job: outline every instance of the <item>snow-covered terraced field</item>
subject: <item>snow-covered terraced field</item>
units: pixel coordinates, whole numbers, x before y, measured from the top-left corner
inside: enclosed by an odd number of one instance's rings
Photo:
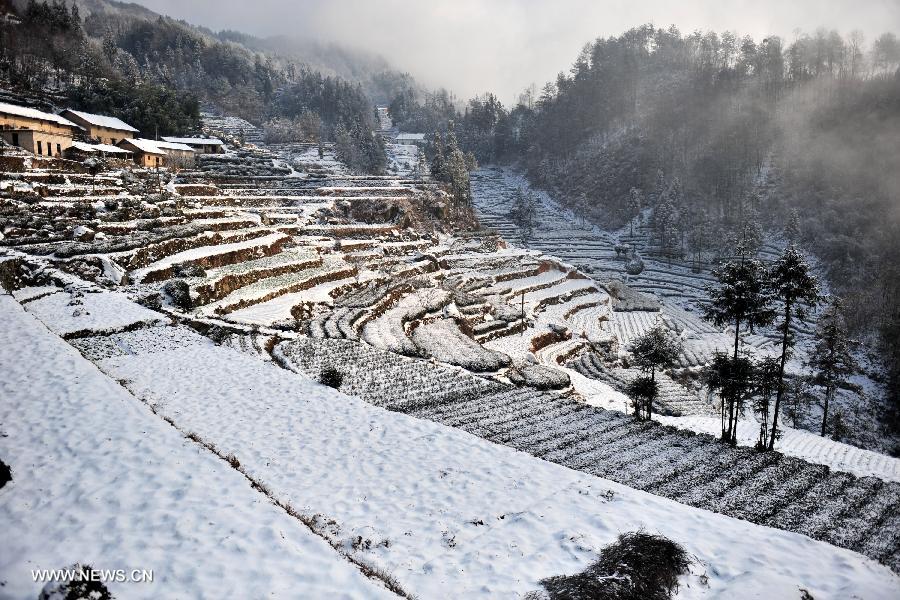
[[[323,540],[256,490],[243,475],[174,428],[44,327],[60,322],[45,308],[39,312],[44,323],[24,311],[10,296],[0,294],[0,368],[4,375],[0,383],[0,456],[12,467],[13,479],[0,492],[0,520],[3,532],[3,550],[0,554],[0,576],[3,598],[37,598],[42,586],[29,575],[35,569],[63,569],[83,561],[99,569],[143,569],[154,572],[153,582],[108,582],[109,589],[116,598],[253,597],[262,591],[286,598],[299,592],[316,597],[381,598],[397,597],[377,582],[369,579]],[[156,336],[123,336],[142,341],[129,346],[164,353]],[[107,312],[103,330],[115,323]],[[157,327],[153,331],[176,331],[174,327]]]
[[[76,341],[83,353],[166,419],[236,457],[244,470],[276,497],[306,513],[333,520],[322,532],[332,544],[346,544],[356,558],[390,572],[406,590],[423,595],[457,593],[476,598],[528,592],[541,577],[577,569],[605,537],[646,524],[683,542],[699,561],[698,569],[681,582],[691,598],[750,588],[768,575],[767,589],[789,590],[800,584],[825,594],[870,585],[875,598],[887,597],[897,577],[843,551],[788,533],[775,532],[650,496],[591,475],[619,475],[635,487],[668,484],[674,491],[691,487],[672,483],[672,462],[710,459],[709,467],[687,469],[687,475],[707,482],[718,465],[745,464],[716,457],[736,452],[706,438],[648,423],[637,423],[618,413],[591,408],[560,395],[540,394],[494,384],[456,370],[470,384],[485,383],[464,393],[432,395],[422,388],[402,406],[415,414],[577,469],[564,469],[447,428],[362,404],[258,359],[212,343],[197,334],[167,326]],[[875,524],[890,519],[890,503],[898,491],[888,485],[846,475],[830,475],[819,469],[796,494],[802,500],[807,487],[826,493],[836,487],[814,485],[836,476],[844,493],[858,493],[853,507],[872,515],[865,525],[843,511],[836,513],[842,528],[810,531],[838,543],[855,540],[867,547],[887,547]],[[356,388],[357,393],[430,380],[428,372],[452,368],[399,357],[350,342],[305,340],[286,343],[280,357],[295,367],[299,344],[345,346],[343,356],[314,347],[301,352],[310,360],[328,359],[334,364],[359,366],[357,376],[377,373],[382,363],[399,361],[390,377]],[[746,497],[728,492],[759,480],[779,482],[805,468],[803,462],[772,455],[735,472],[728,485],[695,497],[698,505],[727,498],[728,509],[745,517],[785,513],[794,495],[786,494],[787,507],[777,503],[762,509]],[[724,561],[741,552],[755,553],[775,538],[783,558],[749,562],[752,578],[718,581]],[[821,562],[833,554],[847,574],[833,583],[822,577]],[[395,378],[415,363],[424,369],[419,377]],[[265,405],[260,405],[256,390],[267,389]],[[583,539],[576,547],[565,541],[574,535]],[[572,515],[597,515],[587,523]],[[349,361],[347,351],[363,353]],[[447,389],[436,379],[435,392]],[[188,359],[196,369],[182,368]]]
[[[787,431],[783,454],[729,448],[695,432],[717,421],[708,400],[661,372],[658,418],[679,428],[634,421],[617,392],[637,371],[624,368],[626,344],[659,321],[681,337],[686,347],[678,367],[696,367],[733,339],[698,317],[693,306],[709,276],[649,259],[641,277],[626,277],[610,236],[545,203],[528,248],[507,248],[493,235],[456,236],[403,226],[410,195],[436,192],[433,184],[405,171],[378,177],[351,175],[328,154],[320,160],[317,147],[249,148],[203,161],[197,171],[183,173],[157,201],[107,208],[101,201],[91,222],[104,235],[80,240],[22,236],[29,263],[49,272],[15,294],[27,309],[175,425],[199,433],[240,460],[281,499],[336,519],[327,541],[392,572],[416,594],[452,590],[468,597],[519,594],[535,587],[537,577],[575,570],[591,554],[571,545],[571,514],[594,514],[598,508],[572,490],[604,486],[634,504],[620,522],[634,524],[638,506],[654,506],[754,532],[760,528],[631,491],[599,477],[686,504],[794,532],[857,551],[900,570],[896,507],[898,480],[895,463]],[[512,243],[523,243],[506,216],[511,180],[498,171],[481,171],[472,180],[481,215]],[[552,368],[572,385],[559,392],[538,392],[514,376],[535,365]],[[332,368],[342,374],[339,391],[403,415],[387,413],[312,384]],[[336,482],[313,450],[325,437],[349,455],[326,454],[342,474]],[[463,503],[475,488],[504,505],[503,517]],[[790,534],[776,533],[799,556],[796,543],[858,561],[859,557]],[[491,469],[474,475],[477,461],[461,463],[455,455],[472,449]],[[53,268],[97,281],[99,285],[59,282]],[[758,568],[789,580],[796,568],[766,563]],[[527,535],[497,520],[527,514]],[[772,342],[764,336],[746,337],[757,352],[771,352]],[[523,504],[519,481],[546,501]],[[410,452],[415,458],[408,481],[396,469]],[[565,483],[548,491],[543,477],[521,479],[532,471]],[[210,330],[216,345],[174,321]],[[165,283],[184,283],[189,295],[179,300]],[[613,531],[600,521],[593,534],[604,540]],[[536,570],[525,549],[547,560]],[[552,525],[535,526],[553,505]],[[398,498],[413,498],[416,507],[405,512]],[[715,552],[742,552],[717,540]],[[126,192],[127,185],[114,179],[107,186]],[[428,420],[465,431],[484,440],[436,425]],[[632,292],[652,292],[663,304]],[[555,541],[532,540],[535,530]],[[694,581],[697,598],[708,594]],[[426,457],[438,439],[439,453]]]

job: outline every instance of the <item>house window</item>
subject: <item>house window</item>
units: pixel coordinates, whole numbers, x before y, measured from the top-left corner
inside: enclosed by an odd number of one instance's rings
[[[12,145],[17,146],[19,146],[19,134],[17,133],[13,133],[12,136]]]
[[[61,148],[61,144],[57,144],[56,147],[57,151],[57,155],[60,155],[62,152]]]
[[[47,154],[48,156],[52,156],[52,144],[49,142],[47,142]]]
[[[159,157],[155,157],[156,166],[159,166],[160,164],[160,159]]]
[[[42,155],[43,153],[42,143],[41,141],[37,141],[37,155]]]

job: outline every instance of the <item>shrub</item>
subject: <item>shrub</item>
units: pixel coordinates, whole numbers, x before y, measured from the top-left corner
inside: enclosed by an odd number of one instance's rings
[[[190,310],[192,307],[192,301],[190,295],[190,289],[188,285],[185,281],[178,279],[174,279],[166,282],[163,287],[162,290],[169,298],[173,305],[183,310]]]
[[[45,585],[40,594],[38,600],[113,600],[113,596],[103,582],[96,578],[85,576],[80,580],[54,581]],[[70,568],[86,574],[94,570],[92,566],[77,564]]]
[[[156,293],[149,293],[151,294],[144,295],[140,297],[136,300],[137,304],[141,305],[152,310],[160,310],[162,305],[161,304],[161,299],[160,294]]]
[[[690,561],[684,549],[678,544],[664,537],[639,531],[620,535],[617,541],[603,549],[598,560],[581,573],[569,576],[557,576],[540,581],[551,599],[582,600],[669,600],[677,589],[679,576],[687,573]]]
[[[173,275],[176,277],[204,277],[206,274],[205,270],[200,266],[192,263],[180,263],[173,266]]]
[[[343,374],[333,367],[329,367],[322,370],[319,380],[321,384],[336,389],[340,388],[343,380]]]
[[[0,490],[8,483],[12,481],[12,477],[11,468],[4,462],[0,459]]]

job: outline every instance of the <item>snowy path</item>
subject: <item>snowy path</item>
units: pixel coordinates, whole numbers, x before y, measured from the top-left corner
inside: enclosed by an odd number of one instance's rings
[[[367,579],[322,540],[250,487],[248,481],[224,462],[185,438],[26,312],[9,295],[0,295],[0,419],[0,457],[12,467],[13,481],[0,490],[0,530],[3,538],[0,558],[0,598],[35,599],[42,586],[32,581],[31,569],[59,569],[84,561],[99,569],[152,569],[154,582],[108,584],[116,598],[195,598],[258,597],[264,591],[278,597],[310,596],[340,598],[393,597],[382,586]]]
[[[512,597],[536,588],[539,578],[581,569],[618,533],[643,527],[673,537],[700,560],[693,574],[682,579],[681,598],[769,597],[795,597],[802,586],[818,597],[843,597],[855,592],[874,599],[892,597],[900,587],[900,579],[886,568],[853,553],[794,534],[778,531],[681,505],[555,465],[440,425],[378,408],[320,386],[310,380],[190,334],[176,348],[147,341],[140,353],[98,359],[102,368],[179,425],[212,440],[223,452],[233,452],[249,472],[269,486],[275,495],[311,512],[320,512],[335,520],[332,532],[336,540],[356,548],[359,555],[391,572],[405,587],[421,597]],[[157,328],[122,335],[131,339],[169,328]],[[699,581],[703,573],[709,578],[708,588]]]

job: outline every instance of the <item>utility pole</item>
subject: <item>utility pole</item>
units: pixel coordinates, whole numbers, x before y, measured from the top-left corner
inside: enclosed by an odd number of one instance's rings
[[[520,310],[521,328],[520,335],[524,336],[525,326],[524,302],[525,293],[524,289],[521,293],[521,306]]]

